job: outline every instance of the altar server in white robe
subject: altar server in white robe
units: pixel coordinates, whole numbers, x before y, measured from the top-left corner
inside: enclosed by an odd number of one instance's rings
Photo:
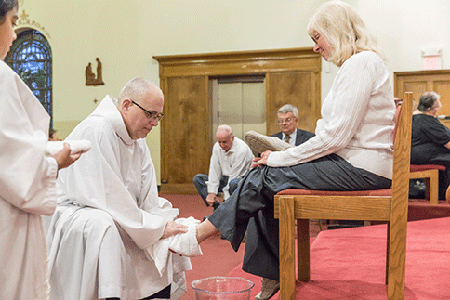
[[[166,199],[158,197],[154,166],[145,139],[154,126],[157,126],[162,116],[164,100],[162,91],[145,78],[135,78],[127,83],[122,90],[118,99],[106,96],[92,113],[74,129],[67,139],[88,139],[93,146],[77,163],[60,173],[57,184],[58,190],[58,208],[52,218],[47,236],[47,244],[49,251],[49,267],[52,298],[60,300],[117,298],[124,299],[141,299],[161,292],[157,298],[164,298],[173,280],[173,273],[192,268],[188,257],[176,265],[172,265],[172,256],[177,259],[181,256],[169,254],[164,269],[156,269],[154,261],[148,254],[155,243],[161,239],[177,234],[187,232],[187,228],[174,222],[178,212]]]
[[[46,278],[46,254],[44,233],[41,218],[42,214],[52,214],[56,206],[56,192],[55,183],[59,167],[63,168],[74,162],[81,153],[71,156],[68,145],[62,150],[53,156],[46,156],[46,144],[48,139],[49,117],[42,105],[14,71],[3,61],[10,47],[16,36],[13,29],[18,19],[18,0],[0,0],[0,299],[5,300],[40,299],[46,299],[48,295],[48,282]]]

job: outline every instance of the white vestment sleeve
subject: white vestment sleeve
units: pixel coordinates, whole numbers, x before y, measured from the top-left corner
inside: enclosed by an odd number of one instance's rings
[[[0,194],[1,198],[23,211],[34,214],[52,214],[56,206],[56,195],[55,184],[58,168],[55,158],[45,156],[49,117],[45,110],[26,85],[22,82],[17,74],[11,75],[12,69],[0,73]],[[2,61],[0,68],[7,68]]]

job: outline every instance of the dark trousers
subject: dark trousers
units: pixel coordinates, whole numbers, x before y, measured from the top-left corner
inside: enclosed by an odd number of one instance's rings
[[[206,205],[206,206],[210,206],[209,205],[206,200],[208,193],[206,182],[208,181],[208,176],[203,174],[198,174],[194,176],[193,181],[195,187],[202,198]],[[239,181],[243,178],[239,177],[234,179],[229,183],[229,190],[230,196],[233,192],[237,187],[239,182]],[[223,188],[228,184],[228,181],[229,177],[227,176],[222,176],[220,179],[218,192],[223,192]]]
[[[450,184],[450,149],[445,148],[445,147],[430,143],[422,145],[411,147],[411,163],[420,165],[421,164],[436,164],[445,166],[446,170],[444,171],[439,170],[439,200],[446,200],[446,191]]]
[[[236,190],[227,201],[218,208],[208,219],[232,245],[233,249],[237,251],[247,231],[243,269],[247,272],[265,278],[279,280],[279,253],[278,220],[273,218],[273,196],[279,191],[290,188],[320,190],[362,190],[386,188],[390,188],[391,180],[371,173],[362,169],[353,166],[336,154],[331,154],[316,160],[289,167],[271,167],[265,166],[252,169],[240,182]]]

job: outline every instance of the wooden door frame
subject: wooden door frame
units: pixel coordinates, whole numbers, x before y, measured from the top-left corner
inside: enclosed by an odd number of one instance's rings
[[[229,52],[198,54],[161,56],[153,56],[153,59],[157,60],[159,64],[160,87],[165,94],[170,88],[167,84],[167,79],[171,77],[196,76],[204,76],[208,79],[210,76],[233,75],[256,74],[263,74],[267,76],[274,72],[289,72],[294,71],[307,72],[311,73],[311,100],[314,104],[312,113],[316,121],[320,118],[321,100],[321,76],[322,62],[320,54],[313,51],[312,47],[305,47],[301,48],[294,48],[263,50]],[[166,130],[173,130],[167,122],[161,123],[161,175],[162,181],[161,190],[170,193],[197,193],[192,184],[176,186],[171,185],[169,189],[165,189],[163,180],[166,170],[165,165],[166,163],[164,155],[166,151],[164,142]],[[276,110],[270,105],[270,101],[267,97],[270,86],[266,86],[266,117],[267,123],[275,121],[276,115]],[[210,137],[209,144],[214,144]],[[212,137],[211,131],[207,136]],[[269,133],[269,125],[267,125]]]

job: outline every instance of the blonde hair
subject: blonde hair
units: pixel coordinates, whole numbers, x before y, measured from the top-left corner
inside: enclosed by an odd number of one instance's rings
[[[330,45],[332,50],[327,60],[333,63],[339,67],[349,58],[356,53],[363,51],[372,51],[376,53],[384,60],[384,54],[379,50],[376,39],[368,30],[365,26],[363,21],[355,9],[346,3],[339,1],[330,1],[320,6],[311,18],[307,28],[307,32],[311,37],[316,32],[323,36]]]

